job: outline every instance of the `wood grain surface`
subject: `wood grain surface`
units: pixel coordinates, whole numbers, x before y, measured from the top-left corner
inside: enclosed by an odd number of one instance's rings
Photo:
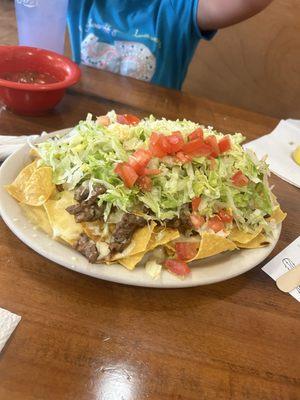
[[[258,266],[246,274],[222,283],[189,289],[169,290],[139,288],[110,283],[75,273],[51,262],[37,254],[21,242],[0,219],[0,306],[22,316],[21,322],[0,355],[0,400],[139,400],[144,399],[163,400],[296,400],[300,398],[299,359],[300,336],[299,304],[290,296],[279,291],[273,281]],[[151,112],[171,118],[184,116],[219,128],[226,132],[241,131],[250,139],[269,132],[278,122],[274,119],[129,79],[85,68],[81,85],[73,88],[55,111],[46,116],[33,118],[16,116],[3,109],[0,113],[0,134],[26,134],[54,130],[74,125],[89,112],[99,115],[113,108],[119,112],[133,112],[141,116]],[[269,259],[280,251],[299,235],[299,190],[276,177],[272,177],[276,193],[283,207],[288,213],[279,242]]]
[[[212,100],[282,118],[300,118],[300,108],[299,104],[300,90],[300,0],[275,0],[264,12],[245,22],[219,31],[213,40],[208,42],[202,40],[192,62],[183,89],[184,91],[198,96],[204,96]],[[0,0],[0,44],[17,44],[17,32],[12,0]],[[67,40],[66,54],[71,55],[70,48]]]

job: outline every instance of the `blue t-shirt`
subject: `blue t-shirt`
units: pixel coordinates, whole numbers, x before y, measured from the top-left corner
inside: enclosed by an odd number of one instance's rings
[[[213,36],[213,32],[200,32],[197,22],[197,16],[198,0],[69,0],[69,6],[68,21],[73,57],[76,62],[154,83],[171,88],[180,89],[186,75],[188,67],[200,39],[209,39]]]

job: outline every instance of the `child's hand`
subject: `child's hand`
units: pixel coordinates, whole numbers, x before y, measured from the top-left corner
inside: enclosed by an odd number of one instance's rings
[[[267,6],[274,0],[200,0],[198,7],[198,23],[201,30],[212,30],[221,28],[235,24],[249,18],[263,10]]]

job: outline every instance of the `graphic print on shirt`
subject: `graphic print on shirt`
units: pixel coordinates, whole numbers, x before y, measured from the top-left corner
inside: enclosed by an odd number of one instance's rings
[[[98,37],[92,33],[89,33],[81,44],[81,60],[83,64],[127,76],[146,81],[150,81],[154,74],[156,66],[156,58],[146,45],[142,43],[130,41],[114,41],[113,45],[99,41]]]

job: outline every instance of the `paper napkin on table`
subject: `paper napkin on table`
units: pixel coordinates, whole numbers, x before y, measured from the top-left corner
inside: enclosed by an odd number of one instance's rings
[[[14,136],[0,135],[0,162],[2,161],[25,144],[27,143],[27,141],[35,138],[39,136],[37,135],[25,136]]]
[[[296,147],[300,146],[300,121],[298,120],[288,119],[290,120],[282,120],[272,132],[248,143],[244,145],[244,149],[250,149],[254,150],[258,157],[261,158],[266,155],[268,156],[266,160],[270,167],[270,170],[276,175],[293,185],[300,188],[300,166],[296,164],[292,157],[292,154]]]
[[[291,269],[295,268],[300,262],[300,236],[295,240],[276,256],[261,269],[266,273],[272,278],[276,281],[280,277]],[[300,286],[288,293],[300,302]]]
[[[0,352],[1,352],[4,346],[16,327],[21,319],[21,317],[2,308],[0,308]]]

